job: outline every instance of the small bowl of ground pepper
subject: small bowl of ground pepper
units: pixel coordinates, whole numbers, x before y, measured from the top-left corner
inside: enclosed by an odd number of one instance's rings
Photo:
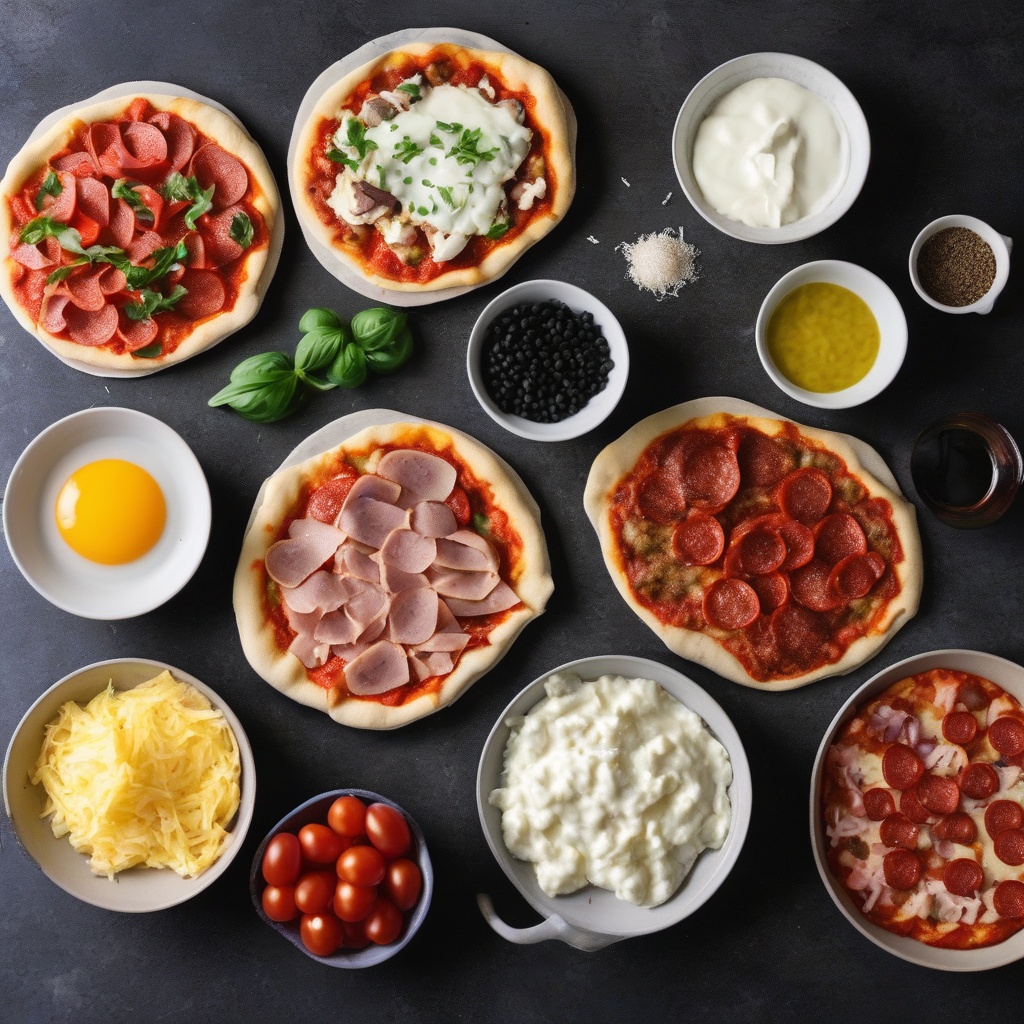
[[[1008,278],[1011,240],[1001,235],[983,221],[966,215],[949,215],[931,222],[918,235],[911,249],[909,261],[910,276],[916,291],[929,305],[949,313],[989,313]]]
[[[519,436],[540,441],[557,441],[575,438],[593,429],[610,415],[621,397],[628,377],[629,357],[625,336],[616,318],[605,305],[581,288],[552,279],[524,282],[505,291],[486,306],[471,331],[467,354],[467,366],[471,387],[482,407],[497,423]]]

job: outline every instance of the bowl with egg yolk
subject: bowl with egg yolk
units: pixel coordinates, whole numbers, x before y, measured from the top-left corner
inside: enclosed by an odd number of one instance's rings
[[[86,618],[109,620],[139,616],[167,602],[191,579],[205,552],[210,530],[211,512],[209,489],[201,467],[185,441],[163,422],[136,410],[109,407],[84,410],[52,424],[30,443],[15,465],[7,484],[3,508],[5,536],[14,561],[25,578],[44,598],[64,610]]]

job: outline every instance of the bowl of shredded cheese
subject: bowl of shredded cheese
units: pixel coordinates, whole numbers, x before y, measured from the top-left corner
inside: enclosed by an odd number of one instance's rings
[[[47,690],[24,715],[10,742],[3,768],[5,808],[21,846],[49,878],[71,895],[95,906],[123,912],[150,912],[182,903],[212,884],[226,869],[240,849],[254,812],[256,772],[251,749],[239,720],[215,692],[189,674],[159,662],[142,659],[118,659],[94,664],[73,672]]]

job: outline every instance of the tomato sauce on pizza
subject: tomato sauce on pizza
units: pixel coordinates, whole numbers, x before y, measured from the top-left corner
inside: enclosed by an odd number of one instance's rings
[[[736,657],[753,680],[764,681],[793,677],[838,661],[855,640],[870,633],[901,588],[893,567],[904,558],[888,500],[872,496],[839,456],[801,434],[790,422],[774,437],[740,421],[718,427],[685,426],[667,432],[651,443],[610,495],[610,522],[627,582],[636,600],[665,624],[704,633]]]
[[[5,196],[14,231],[10,246],[13,263],[12,287],[16,299],[35,322],[54,337],[82,346],[152,358],[169,356],[201,323],[234,307],[246,274],[247,256],[270,245],[266,223],[255,204],[260,188],[250,168],[189,121],[175,113],[159,110],[142,97],[132,100],[121,115],[78,126],[65,147],[52,155],[15,195]]]
[[[907,677],[857,709],[827,752],[821,798],[830,869],[867,919],[889,930],[937,947],[967,949],[995,944],[1024,928],[1024,712],[1019,701],[990,680],[963,672],[940,668]]]

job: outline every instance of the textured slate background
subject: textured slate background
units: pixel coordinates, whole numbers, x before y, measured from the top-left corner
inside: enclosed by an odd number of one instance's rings
[[[878,658],[851,675],[778,696],[741,688],[671,655],[625,607],[606,575],[581,506],[582,483],[595,453],[641,417],[681,400],[722,393],[761,403],[801,422],[856,433],[879,449],[913,499],[907,459],[916,431],[938,416],[967,409],[988,413],[1024,439],[1020,394],[1024,316],[1016,271],[992,316],[951,317],[930,309],[913,294],[905,266],[911,241],[928,220],[951,211],[976,214],[1007,234],[1021,236],[1022,16],[1007,3],[848,3],[829,0],[729,4],[634,2],[401,5],[182,1],[163,13],[127,2],[67,5],[52,0],[0,0],[0,162],[8,162],[45,113],[121,80],[172,80],[220,100],[238,114],[263,146],[282,187],[291,122],[306,87],[325,66],[369,39],[410,25],[451,24],[489,34],[549,69],[573,102],[580,124],[578,194],[565,223],[517,264],[503,283],[414,314],[418,353],[399,376],[317,399],[291,421],[260,427],[204,405],[240,358],[264,349],[294,347],[298,317],[311,305],[329,305],[350,316],[368,303],[333,280],[307,252],[288,202],[285,252],[264,308],[250,328],[210,353],[151,378],[107,382],[67,370],[0,309],[0,470],[4,480],[27,442],[52,421],[87,406],[117,404],[157,414],[183,435],[202,462],[213,493],[214,522],[209,551],[191,584],[164,608],[132,621],[102,623],[73,618],[40,599],[0,550],[0,744],[41,690],[73,668],[111,656],[151,656],[190,670],[218,690],[241,717],[255,749],[260,778],[256,815],[245,850],[223,879],[187,905],[141,917],[113,915],[77,902],[50,883],[18,849],[6,819],[0,820],[0,989],[11,1020],[202,1021],[354,1014],[356,1019],[402,1021],[675,1018],[880,1020],[931,1016],[939,1005],[951,1016],[1019,1013],[1020,964],[977,976],[940,975],[890,957],[859,936],[835,910],[814,869],[807,834],[807,782],[820,736],[848,693],[882,667],[914,653],[947,646],[975,648],[1024,661],[1020,631],[1023,501],[997,526],[977,533],[956,532],[920,509],[928,576],[920,613]],[[450,422],[488,443],[518,469],[542,506],[557,587],[547,615],[529,627],[504,662],[451,709],[392,734],[365,734],[342,728],[262,684],[242,659],[230,606],[230,582],[245,521],[260,482],[300,439],[337,415],[380,405]],[[512,947],[486,928],[473,897],[486,890],[513,924],[536,920],[495,865],[480,831],[473,796],[477,753],[503,706],[530,679],[570,658],[614,651],[661,659],[687,672],[725,707],[745,742],[756,787],[751,829],[739,864],[717,895],[690,919],[667,932],[585,955],[558,944]],[[826,233],[786,247],[762,247],[731,240],[705,224],[686,203],[672,172],[669,138],[679,104],[696,81],[724,59],[759,50],[786,50],[818,61],[841,77],[862,103],[872,132],[873,158],[865,189],[850,213]],[[378,790],[401,802],[422,823],[438,873],[434,905],[422,932],[398,958],[367,972],[331,972],[281,942],[253,913],[246,890],[248,863],[262,834],[288,809],[319,791],[346,785]],[[535,277],[561,278],[592,290],[616,312],[630,340],[633,368],[625,398],[609,422],[589,436],[553,447],[515,439],[487,419],[472,397],[463,368],[466,337],[480,309],[507,284]],[[907,308],[911,342],[904,369],[886,393],[861,408],[827,414],[792,402],[770,384],[755,355],[752,327],[763,295],[785,270],[829,256],[859,262],[884,277]],[[660,304],[625,281],[616,243],[679,224],[702,251],[700,283]]]

